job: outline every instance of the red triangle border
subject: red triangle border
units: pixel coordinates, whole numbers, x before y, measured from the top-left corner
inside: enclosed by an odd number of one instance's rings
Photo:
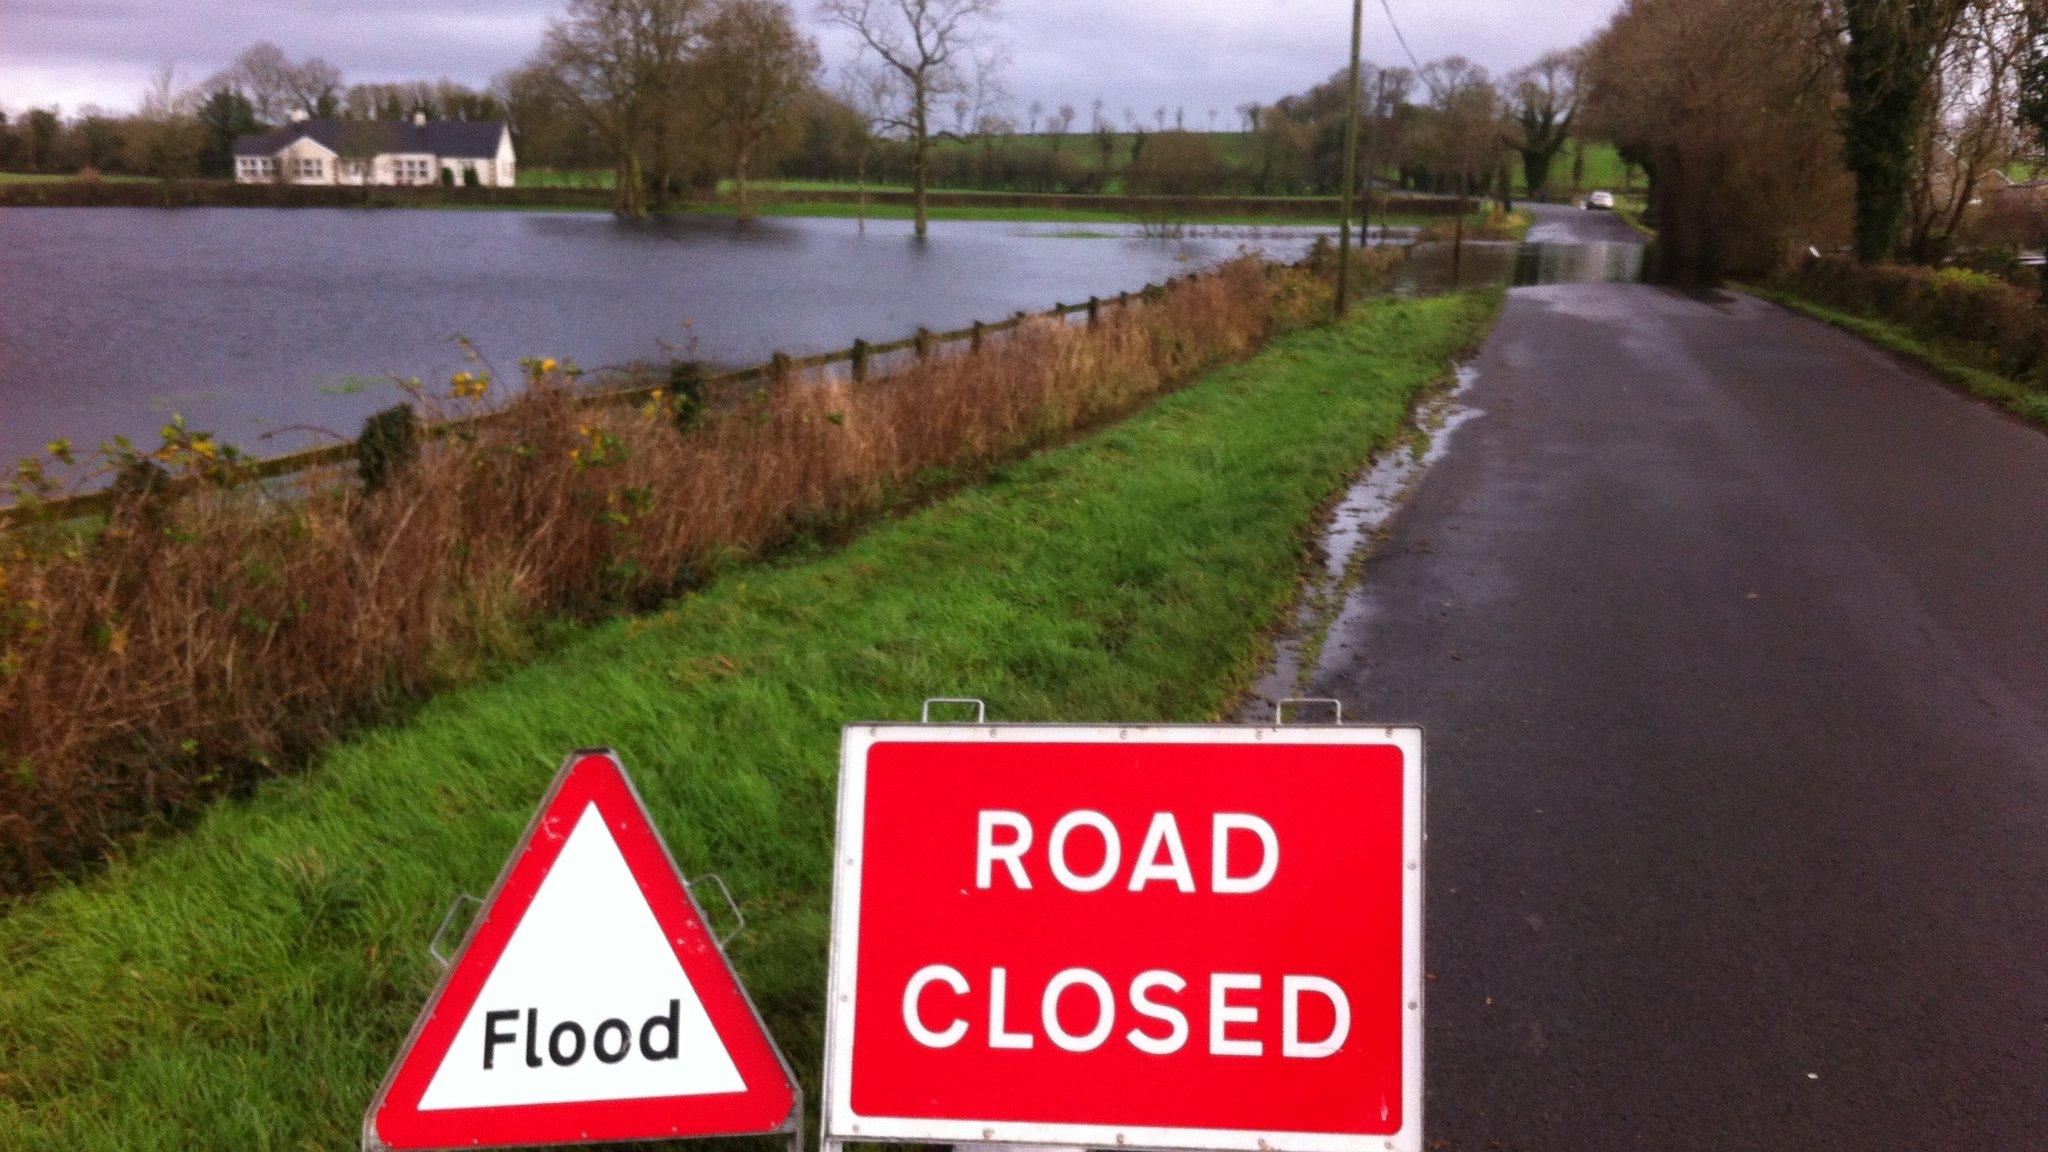
[[[365,1119],[365,1148],[404,1152],[765,1134],[783,1130],[794,1118],[798,1093],[792,1075],[705,921],[616,753],[593,750],[570,756],[470,929],[461,950],[423,1011]],[[582,813],[595,803],[747,1087],[742,1093],[425,1111],[417,1106]]]

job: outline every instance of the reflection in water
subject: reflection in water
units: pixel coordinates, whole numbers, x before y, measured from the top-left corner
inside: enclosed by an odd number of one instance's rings
[[[1644,268],[1644,246],[1639,243],[1606,242],[1538,243],[1523,244],[1516,260],[1513,284],[1517,286],[1598,283],[1633,283],[1641,280]]]
[[[594,213],[227,209],[2,208],[0,221],[0,462],[67,435],[86,449],[119,432],[151,443],[169,411],[264,455],[323,440],[305,427],[351,436],[367,414],[395,402],[390,375],[442,379],[465,364],[451,336],[468,336],[508,380],[522,356],[551,356],[595,367],[678,352],[725,363],[758,363],[780,348],[795,355],[906,335],[921,325],[942,330],[1139,288],[1251,248],[1295,260],[1315,236],[1315,229],[1203,230],[1174,240],[1146,239],[1134,227],[938,222],[929,245],[912,244],[907,222],[871,222],[863,236],[854,220],[669,218],[627,223]]]
[[[1434,242],[1415,245],[1396,289],[1406,295],[1428,295],[1460,287],[1491,285],[1516,286],[1586,283],[1634,283],[1643,280],[1645,248],[1639,243],[1597,241],[1593,242],[1532,242],[1528,243],[1466,242],[1461,256],[1454,258],[1452,244]]]

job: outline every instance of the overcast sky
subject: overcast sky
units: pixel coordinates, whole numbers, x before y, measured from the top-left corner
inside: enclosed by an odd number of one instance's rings
[[[547,19],[565,7],[560,0],[0,0],[0,109],[59,103],[68,114],[87,102],[123,109],[133,107],[153,71],[169,61],[188,84],[218,69],[250,41],[273,40],[294,58],[319,54],[339,65],[351,81],[449,77],[480,84],[529,55]],[[1018,110],[1035,100],[1086,108],[1099,95],[1118,121],[1127,106],[1148,118],[1156,106],[1186,107],[1190,127],[1205,126],[1208,108],[1220,108],[1227,123],[1237,105],[1299,91],[1342,65],[1350,8],[1341,0],[1007,0],[996,33],[1013,58],[1006,79]],[[1578,42],[1605,22],[1620,0],[1389,0],[1413,50],[1422,60],[1460,52],[1495,70],[1511,69],[1550,49]],[[1368,0],[1367,56],[1390,64],[1403,60],[1379,0]],[[849,45],[820,29],[828,66],[835,68],[849,55]],[[813,26],[812,0],[798,0],[798,10]]]

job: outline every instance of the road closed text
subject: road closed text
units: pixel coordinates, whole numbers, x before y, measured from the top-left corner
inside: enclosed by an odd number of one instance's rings
[[[1306,973],[1211,972],[1188,975],[1166,968],[1150,968],[1118,985],[1088,966],[1065,967],[1035,989],[1013,989],[1009,969],[997,965],[971,975],[950,963],[931,963],[914,972],[902,994],[903,1026],[920,1045],[941,1050],[967,1041],[996,1049],[1030,1049],[1042,1039],[1060,1050],[1082,1054],[1116,1042],[1153,1056],[1173,1055],[1194,1042],[1214,1056],[1260,1057],[1271,1049],[1288,1059],[1323,1059],[1341,1050],[1351,1030],[1350,998],[1333,979]],[[1270,821],[1249,813],[1215,813],[1201,832],[1208,837],[1210,868],[1199,877],[1191,865],[1184,831],[1175,813],[1153,813],[1138,836],[1130,836],[1105,814],[1083,809],[1060,816],[1043,839],[1026,814],[984,809],[977,814],[973,845],[977,889],[1028,891],[1041,882],[1074,893],[1096,893],[1114,886],[1133,893],[1155,886],[1188,894],[1251,895],[1272,884],[1282,863],[1281,843]],[[1322,1019],[1319,1035],[1304,1035],[1304,1003]],[[1259,1002],[1270,984],[1279,991],[1277,1018]],[[1120,1010],[1143,1023],[1118,1032]]]

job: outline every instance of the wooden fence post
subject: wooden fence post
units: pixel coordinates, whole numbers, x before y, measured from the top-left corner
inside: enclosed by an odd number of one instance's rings
[[[977,319],[972,326],[970,338],[970,350],[977,353],[982,349],[984,340],[985,324]]]
[[[921,327],[917,330],[915,337],[915,353],[920,359],[928,357],[932,351],[933,335],[929,329]]]
[[[791,359],[785,352],[778,350],[772,354],[770,365],[771,369],[770,375],[773,382],[778,385],[786,383],[791,371]]]
[[[864,339],[856,339],[852,346],[850,359],[852,378],[855,383],[864,383],[868,378],[869,345]]]
[[[1097,297],[1091,296],[1088,301],[1087,308],[1088,325],[1091,329],[1099,326],[1101,300]]]

